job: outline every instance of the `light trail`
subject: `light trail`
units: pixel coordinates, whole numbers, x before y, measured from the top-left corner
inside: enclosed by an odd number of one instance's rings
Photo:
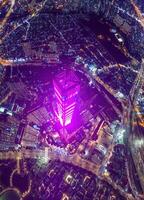
[[[120,11],[127,14],[128,16],[134,19],[144,28],[144,19],[143,14],[140,9],[136,4],[134,1],[135,0],[130,0],[131,5],[132,5],[137,16],[137,17],[131,14],[127,11],[126,11],[122,8],[118,7],[120,6],[114,5],[114,1],[116,0],[113,0],[113,4],[112,2],[111,5],[118,9]]]
[[[44,6],[47,1],[48,0],[45,0],[41,6],[38,8],[37,6],[36,8],[31,14],[29,17],[22,21],[24,22],[21,23],[13,24],[12,30],[4,34],[5,35],[1,38],[0,39],[0,44],[2,44],[6,39],[8,37],[19,27],[23,25],[25,22],[29,24],[28,28],[26,32],[26,36],[25,36],[27,39],[27,34],[30,27],[30,25],[28,21],[35,17],[41,10]],[[8,19],[13,11],[13,9],[15,5],[16,1],[15,0],[11,0],[10,3],[11,1],[11,5],[9,9],[9,10],[6,15],[2,21],[1,23],[0,21],[0,32],[1,30],[1,33],[6,25],[6,21],[7,23]],[[13,61],[6,60],[8,59],[3,59],[1,54],[0,60],[0,64],[4,65],[2,66],[7,66],[13,63],[11,62]],[[0,4],[0,8],[6,5],[9,1],[6,1],[7,0],[3,1],[1,5]]]
[[[135,0],[130,0],[131,3],[134,9],[134,10],[137,15],[139,19],[139,21],[142,27],[144,28],[144,19],[143,14],[140,10],[139,8],[134,1]]]
[[[8,66],[8,65],[12,64],[12,61],[11,61],[7,59],[0,58],[0,64],[4,66]]]
[[[7,2],[7,0],[3,0],[0,5],[0,10],[4,5],[5,7],[5,5]]]
[[[129,104],[125,108],[124,110],[123,123],[125,125],[127,132],[126,130],[126,135],[127,145],[129,149],[130,149],[132,154],[132,158],[134,162],[138,176],[142,188],[144,188],[143,169],[143,157],[141,153],[141,151],[143,148],[143,139],[142,134],[143,133],[139,132],[138,126],[140,126],[139,122],[140,120],[137,112],[139,112],[139,108],[137,108],[138,101],[137,103],[137,101],[140,93],[140,89],[142,88],[144,81],[143,76],[144,78],[144,60],[142,60],[141,65],[141,67],[133,85],[130,92]],[[128,175],[130,186],[133,193],[136,198],[134,199],[142,199],[140,198],[139,198],[136,186],[137,185],[133,182],[133,178],[129,178],[129,175]],[[128,162],[127,165],[127,173],[133,173],[129,167]],[[138,156],[139,154],[139,158]]]
[[[0,105],[6,102],[8,99],[12,94],[11,90],[6,96],[5,98],[0,101]]]
[[[25,40],[27,40],[28,30],[29,32],[30,26],[30,22],[26,20],[27,25],[26,30]]]
[[[111,64],[107,66],[103,66],[103,68],[101,69],[107,70],[112,68],[116,68],[114,67],[119,68],[123,68],[128,69],[132,71],[137,74],[138,72],[138,71],[134,69],[130,66],[127,66],[120,63],[115,63],[117,64]]]
[[[13,11],[13,8],[15,4],[15,0],[11,0],[11,5],[8,12],[7,11],[6,15],[0,24],[0,31],[2,31],[4,27],[4,26],[8,20],[8,19]],[[10,1],[4,1],[2,5],[3,6],[5,6],[6,3]]]
[[[22,21],[24,22],[21,23],[13,24],[12,30],[5,34],[6,35],[2,37],[0,41],[1,45],[5,40],[6,38],[10,36],[12,32],[14,32],[17,28],[21,26],[26,22],[26,23],[31,19],[35,17],[41,10],[44,6],[47,1],[48,0],[45,0],[41,6],[42,7],[38,8],[36,7],[34,11],[30,14],[32,15],[27,16],[29,17]],[[4,22],[5,22],[6,22],[8,18],[13,10],[12,10],[14,5],[13,5],[15,2],[15,0],[11,0],[13,1],[13,3],[10,10],[12,11],[8,13],[10,14],[8,16],[6,15],[4,19]],[[1,28],[3,28],[5,24],[5,23],[3,23],[1,26]]]
[[[118,185],[109,177],[101,176],[99,173],[99,166],[94,163],[91,162],[82,158],[77,154],[74,154],[69,156],[68,157],[66,153],[65,155],[61,148],[57,147],[56,148],[53,144],[52,146],[48,147],[46,153],[45,150],[22,150],[19,152],[13,152],[15,151],[7,152],[0,152],[0,159],[16,159],[17,157],[22,158],[33,158],[37,159],[38,158],[45,157],[47,151],[47,155],[50,160],[59,160],[59,161],[73,164],[74,166],[78,166],[89,171],[90,171],[97,176],[101,180],[103,180],[107,182],[113,187],[118,190],[121,194],[129,199],[131,196],[130,200],[134,200],[131,195],[132,194],[128,193],[122,189],[122,187]]]
[[[102,53],[97,49],[97,51],[102,59],[104,59],[106,63],[109,63],[109,60],[105,57],[104,57]],[[84,47],[93,55],[96,60],[98,59],[95,53],[91,50],[90,50],[88,45]],[[87,42],[89,41],[87,40],[86,40]]]

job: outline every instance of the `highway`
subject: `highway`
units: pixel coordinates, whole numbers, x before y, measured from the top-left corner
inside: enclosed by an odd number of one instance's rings
[[[144,74],[144,59],[141,64],[141,68],[136,78],[132,88],[130,92],[130,96],[128,105],[125,107],[125,111],[123,119],[123,123],[126,128],[126,136],[125,140],[126,140],[128,154],[127,163],[127,169],[129,182],[134,195],[136,199],[144,199],[144,195],[138,196],[139,193],[144,193],[144,161],[143,154],[144,150],[143,137],[143,133],[140,132],[141,128],[137,121],[138,119],[138,114],[135,108],[136,108],[137,102],[139,95],[140,89],[142,89],[144,82],[144,78],[143,80]]]

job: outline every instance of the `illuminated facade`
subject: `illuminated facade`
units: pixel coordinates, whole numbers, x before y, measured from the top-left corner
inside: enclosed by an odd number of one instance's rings
[[[57,75],[53,81],[54,88],[56,100],[56,109],[55,111],[60,123],[63,127],[66,126],[71,123],[74,111],[76,106],[77,96],[79,92],[80,88],[79,80],[73,71],[69,70],[71,71],[65,71]]]

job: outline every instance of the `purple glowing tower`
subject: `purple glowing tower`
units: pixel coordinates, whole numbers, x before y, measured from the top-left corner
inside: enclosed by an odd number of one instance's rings
[[[76,102],[78,94],[80,89],[80,85],[79,80],[75,73],[71,70],[67,71],[65,71],[57,75],[53,81],[54,88],[56,100],[56,114],[59,120],[61,125],[64,127],[71,123],[71,122],[76,105]]]

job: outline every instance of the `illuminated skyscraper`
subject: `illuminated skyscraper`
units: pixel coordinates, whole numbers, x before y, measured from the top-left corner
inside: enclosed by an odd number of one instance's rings
[[[65,71],[57,75],[53,81],[54,88],[56,100],[56,114],[60,122],[60,123],[63,127],[71,123],[73,115],[76,105],[77,97],[80,89],[80,85],[78,77],[75,74],[72,70],[68,71]]]

